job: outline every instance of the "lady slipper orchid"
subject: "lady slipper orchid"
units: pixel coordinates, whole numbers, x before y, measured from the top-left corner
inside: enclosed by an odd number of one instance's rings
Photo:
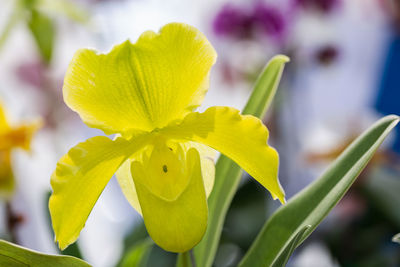
[[[142,216],[150,236],[163,249],[174,252],[184,252],[195,246],[202,238],[207,226],[207,197],[212,189],[215,170],[213,161],[214,148],[232,159],[270,191],[274,198],[284,202],[284,193],[277,178],[278,158],[276,151],[267,144],[268,130],[258,118],[241,115],[237,109],[226,107],[212,107],[201,113],[193,111],[200,105],[209,85],[209,72],[216,59],[216,53],[204,35],[195,28],[185,24],[173,23],[163,27],[158,34],[150,31],[143,33],[135,44],[128,41],[116,46],[107,55],[88,49],[79,50],[75,55],[66,73],[63,89],[64,100],[71,109],[77,112],[88,126],[101,129],[107,134],[117,134],[113,141],[105,136],[97,136],[77,145],[61,158],[51,178],[53,191],[49,204],[56,240],[62,250],[76,240],[100,194],[115,172],[125,197]]]

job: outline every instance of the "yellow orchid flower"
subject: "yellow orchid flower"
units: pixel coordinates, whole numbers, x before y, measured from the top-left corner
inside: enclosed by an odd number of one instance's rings
[[[27,124],[22,124],[16,127],[11,127],[8,122],[2,105],[0,103],[0,197],[5,198],[9,198],[13,195],[15,187],[15,182],[11,164],[11,153],[12,149],[17,148],[21,148],[27,151],[31,150],[30,149],[30,145],[33,134],[37,131],[41,124],[41,122],[39,121]]]
[[[55,236],[62,250],[77,239],[95,203],[108,182],[115,172],[124,194],[129,202],[142,215],[150,237],[163,249],[174,252],[183,252],[192,248],[201,240],[207,225],[207,197],[211,192],[215,172],[213,159],[214,148],[232,159],[270,191],[273,197],[284,201],[284,193],[277,178],[278,158],[276,151],[267,144],[268,130],[258,118],[240,115],[238,110],[228,107],[212,107],[201,113],[193,112],[201,103],[209,85],[209,72],[216,59],[216,52],[203,34],[195,28],[185,24],[173,23],[163,27],[158,34],[151,31],[143,33],[135,44],[128,41],[116,46],[107,55],[88,49],[79,50],[75,55],[66,73],[63,89],[64,100],[71,109],[77,112],[88,126],[101,129],[107,134],[118,134],[114,141],[104,136],[97,136],[77,145],[61,158],[51,178],[53,192],[49,204]]]

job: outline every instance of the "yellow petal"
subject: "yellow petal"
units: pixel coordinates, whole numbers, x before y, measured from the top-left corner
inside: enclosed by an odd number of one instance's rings
[[[261,121],[255,117],[248,115],[240,115],[237,109],[226,107],[213,107],[208,109],[203,113],[194,112],[185,117],[184,121],[178,124],[169,126],[163,130],[163,133],[171,138],[190,140],[205,144],[219,151],[229,157],[239,165],[260,183],[269,190],[275,200],[277,197],[283,204],[284,200],[284,192],[278,181],[278,167],[279,161],[277,152],[267,144],[268,136],[268,131]]]
[[[108,182],[121,164],[133,153],[144,146],[148,137],[144,136],[138,137],[131,141],[120,138],[113,141],[106,137],[101,136],[91,138],[84,142],[79,144],[73,148],[59,160],[57,167],[51,178],[51,184],[53,193],[49,201],[49,207],[56,241],[58,241],[61,249],[65,249],[70,244],[74,242],[78,237],[95,203]]]
[[[128,41],[114,47],[109,54],[99,54],[95,51],[87,49],[79,50],[75,55],[68,69],[64,82],[63,92],[65,101],[70,108],[79,113],[83,121],[90,126],[102,129],[108,134],[113,133],[120,133],[126,137],[137,130],[148,131],[167,125],[170,121],[181,118],[200,104],[208,88],[209,78],[209,72],[216,59],[216,54],[213,48],[203,34],[193,27],[185,24],[173,23],[165,26],[161,29],[159,34],[149,31],[142,34],[137,43],[133,44]]]
[[[184,162],[186,170],[182,177],[175,177],[176,180],[182,179],[186,181],[186,186],[179,186],[179,190],[175,192],[161,192],[153,186],[153,183],[148,183],[148,179],[154,180],[158,179],[161,180],[168,174],[161,170],[159,177],[149,177],[155,174],[151,168],[145,168],[142,164],[137,161],[133,162],[131,167],[132,173],[141,207],[145,224],[149,234],[156,244],[165,250],[173,252],[183,252],[191,249],[200,241],[203,236],[206,229],[208,212],[205,192],[201,174],[200,157],[196,149],[193,148],[188,151],[186,160]],[[159,169],[158,163],[153,166],[155,170]],[[167,177],[173,179],[174,177]]]
[[[186,152],[187,151],[191,148],[195,148],[199,153],[200,154],[201,166],[201,170],[205,189],[207,198],[210,195],[213,188],[215,176],[215,165],[214,161],[216,156],[216,151],[208,146],[199,143],[193,142],[185,142],[181,144]]]
[[[134,160],[134,158],[129,158],[131,159],[126,160],[117,171],[116,174],[117,179],[121,189],[125,197],[128,201],[131,206],[140,214],[142,214],[141,208],[139,202],[135,186],[131,173],[131,164]]]
[[[215,150],[205,145],[193,142],[184,142],[180,144],[186,153],[190,148],[196,148],[200,154],[201,168],[202,176],[207,197],[209,196],[212,190],[214,184],[215,172],[215,166],[214,161],[216,153]],[[132,207],[140,214],[142,213],[133,179],[131,173],[131,163],[136,160],[141,161],[140,155],[135,155],[123,163],[116,173],[117,179],[124,195]]]

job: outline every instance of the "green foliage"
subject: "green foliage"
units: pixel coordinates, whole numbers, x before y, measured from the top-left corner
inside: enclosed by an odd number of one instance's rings
[[[244,267],[271,266],[285,266],[293,251],[306,239],[344,195],[364,168],[380,145],[399,120],[398,116],[387,116],[376,123],[350,145],[322,176],[279,209],[266,223],[253,244],[238,266]],[[214,188],[209,198],[209,223],[206,234],[200,244],[194,248],[197,264],[201,266],[211,266],[215,256],[226,214],[239,183],[241,174],[239,166],[222,155],[216,165],[216,176]],[[286,58],[277,56],[269,63],[257,81],[254,91],[243,113],[262,116],[268,108],[276,91],[282,72]],[[182,266],[185,261],[181,255],[176,266]]]
[[[277,55],[270,60],[265,67],[261,73],[256,81],[252,94],[249,99],[242,113],[255,116],[261,118],[264,116],[270,106],[278,88],[279,83],[283,72],[285,63],[289,62],[289,58],[283,55]]]
[[[48,255],[24,248],[5,241],[0,239],[0,266],[15,267],[29,266],[52,267],[56,266],[59,267],[90,267],[89,264],[79,259],[69,256],[64,256]]]
[[[2,48],[15,26],[20,22],[25,22],[34,39],[40,54],[44,62],[48,64],[51,60],[54,46],[56,29],[55,25],[55,21],[52,16],[57,15],[61,15],[79,23],[87,23],[89,17],[87,12],[72,2],[65,0],[21,0],[15,1],[15,5],[9,18],[8,18],[4,27],[0,32],[0,49]]]
[[[28,25],[31,32],[36,42],[38,48],[43,59],[47,63],[49,63],[52,57],[53,52],[55,32],[55,28],[52,20],[44,14],[39,12],[35,10],[31,10],[31,15],[28,21]]]
[[[170,253],[158,247],[153,241],[149,242],[150,238],[143,222],[141,222],[133,228],[131,233],[129,233],[126,237],[124,241],[124,247],[123,251],[122,256],[119,262],[116,266],[119,267],[129,267],[133,266],[148,267],[156,267],[160,266],[167,267],[171,267],[175,266],[176,258],[176,253]],[[132,264],[132,262],[136,262],[136,265]]]
[[[67,0],[37,0],[37,5],[39,10],[47,14],[52,14],[61,15],[66,17],[75,22],[83,24],[87,23],[90,16],[86,10],[77,5],[73,1]]]
[[[399,192],[400,186],[400,180],[397,173],[390,170],[386,170],[385,168],[375,168],[367,178],[364,184],[363,189],[368,196],[373,200],[372,204],[378,208],[381,212],[385,214],[387,218],[394,223],[396,227],[400,227],[400,211],[398,207],[400,200],[400,196]]]
[[[123,267],[133,267],[146,266],[147,261],[150,254],[151,249],[154,244],[154,242],[149,238],[147,238],[139,242],[134,246],[125,254],[121,264],[120,266]]]
[[[226,214],[238,186],[242,172],[239,166],[227,157],[221,155],[216,164],[215,184],[212,192],[208,200],[209,215],[208,226],[205,235],[199,245],[195,246],[194,253],[198,266],[211,266],[215,256]],[[284,64],[290,60],[286,56],[278,55],[272,59],[266,66],[256,83],[252,94],[242,114],[247,114],[262,117],[268,108],[277,89],[283,70]]]
[[[217,257],[221,248],[225,244],[237,245],[239,250],[238,253],[242,254],[246,252],[259,232],[262,228],[268,216],[268,210],[272,201],[269,196],[269,193],[265,190],[266,189],[253,179],[246,177],[240,184],[228,211],[223,228],[227,230],[222,232],[221,239],[217,254]],[[230,249],[233,251],[236,249]]]
[[[310,226],[304,233],[299,242],[295,242],[297,246],[306,239],[344,195],[366,165],[382,142],[399,121],[398,116],[387,116],[376,123],[350,145],[322,176],[280,208],[267,222],[250,249],[243,259],[239,266],[244,267],[270,266],[275,264],[288,251],[288,247],[291,247],[294,239],[298,239],[298,235],[305,227]]]

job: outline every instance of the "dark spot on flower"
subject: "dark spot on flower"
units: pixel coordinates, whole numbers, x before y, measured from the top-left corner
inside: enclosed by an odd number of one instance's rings
[[[167,173],[168,171],[168,170],[166,165],[162,165],[164,166],[162,167],[164,172]]]

